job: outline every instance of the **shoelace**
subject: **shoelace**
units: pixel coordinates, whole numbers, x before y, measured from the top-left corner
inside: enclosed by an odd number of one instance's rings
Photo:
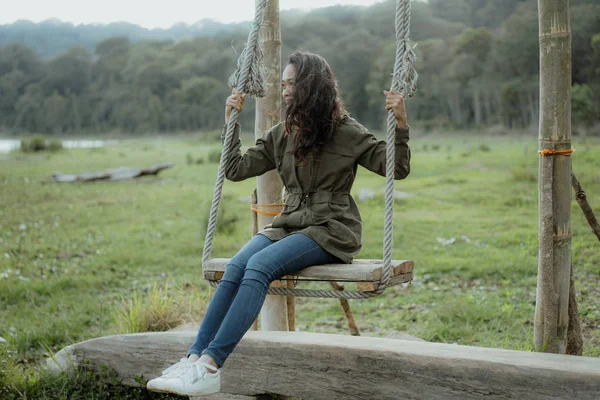
[[[186,368],[178,377],[185,380],[189,378],[191,383],[193,383],[204,377],[208,373],[208,369],[214,370],[215,368],[208,364],[199,362],[195,362],[190,364],[193,368]]]
[[[187,358],[181,358],[179,362],[173,365],[162,371],[162,377],[169,377],[176,374],[185,369],[189,367],[194,363],[190,362],[189,362]]]

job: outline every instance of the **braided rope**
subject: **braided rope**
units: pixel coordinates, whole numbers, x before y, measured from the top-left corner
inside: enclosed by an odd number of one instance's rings
[[[395,25],[396,39],[396,55],[391,90],[395,90],[405,96],[412,96],[416,91],[417,74],[414,68],[416,57],[409,44],[410,22],[410,0],[397,0]],[[389,110],[387,120],[386,173],[385,196],[384,235],[383,261],[384,261],[383,275],[379,285],[374,293],[379,294],[383,292],[389,283],[391,268],[393,241],[393,216],[394,194],[395,150],[395,134],[397,123],[393,110]]]
[[[385,290],[389,283],[391,272],[393,237],[394,174],[395,170],[395,133],[397,124],[394,113],[390,109],[387,120],[386,171],[383,260],[383,272],[382,277],[376,290],[371,292],[324,290],[270,287],[267,293],[275,295],[306,297],[357,299],[363,299],[378,296]],[[409,44],[410,22],[410,0],[396,0],[395,32],[396,36],[396,55],[392,80],[391,90],[396,90],[402,95],[410,97],[416,92],[416,84],[418,76],[414,67],[416,57]],[[258,56],[249,53],[257,54],[260,50],[251,39],[255,36],[258,38],[258,27],[265,9],[257,5],[257,12],[254,25],[249,37],[248,44],[238,61],[238,68],[242,65],[241,72],[236,71],[230,80],[236,77],[235,84],[239,84],[241,89],[251,85],[251,89],[263,87],[262,82],[258,77],[261,72],[259,67],[250,65],[249,59],[257,60]],[[237,121],[237,111],[233,109],[228,126],[224,144],[224,150],[221,159],[208,227],[206,243],[203,254],[203,264],[210,258],[219,203],[224,177],[224,168],[229,158],[231,140],[235,124],[233,120]],[[264,91],[253,92],[239,89],[243,92],[252,94],[261,93],[264,97]],[[218,286],[218,281],[209,281],[212,287]],[[266,7],[266,0],[260,3]]]
[[[247,44],[238,60],[238,68],[230,78],[229,83],[232,87],[236,87],[239,91],[258,97],[264,97],[266,93],[262,63],[263,54],[258,40],[260,27],[269,0],[258,0],[256,4],[255,20],[249,34]],[[223,144],[223,149],[219,165],[213,197],[209,215],[209,219],[202,259],[203,266],[210,258],[217,224],[218,210],[225,178],[225,167],[230,159],[233,136],[239,113],[235,108],[231,113]]]

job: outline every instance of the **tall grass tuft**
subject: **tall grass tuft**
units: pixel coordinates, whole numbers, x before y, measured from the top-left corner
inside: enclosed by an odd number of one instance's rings
[[[168,284],[162,289],[155,283],[145,296],[136,291],[130,299],[123,301],[121,309],[115,309],[115,321],[118,327],[119,331],[127,333],[167,331],[183,323],[185,319],[183,311],[179,307],[173,296],[169,291]]]

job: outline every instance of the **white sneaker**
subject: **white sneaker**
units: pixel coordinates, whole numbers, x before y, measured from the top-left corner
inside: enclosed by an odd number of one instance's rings
[[[196,361],[182,370],[182,372],[166,380],[165,384],[169,392],[186,396],[193,396],[206,395],[220,392],[221,386],[221,371],[209,364]]]
[[[151,391],[158,392],[170,392],[167,384],[167,380],[176,376],[182,372],[187,368],[193,364],[188,358],[181,358],[179,362],[170,366],[166,369],[162,371],[162,375],[151,380],[147,382],[147,389]]]

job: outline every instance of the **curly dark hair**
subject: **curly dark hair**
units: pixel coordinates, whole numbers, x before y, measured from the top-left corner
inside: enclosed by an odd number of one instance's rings
[[[285,127],[287,132],[297,132],[294,136],[294,156],[299,161],[306,159],[308,155],[318,153],[322,147],[331,137],[334,131],[347,116],[344,105],[339,96],[337,81],[332,69],[325,59],[319,55],[307,52],[296,52],[290,56],[288,64],[295,66],[296,74],[292,95],[292,100],[286,112]]]

